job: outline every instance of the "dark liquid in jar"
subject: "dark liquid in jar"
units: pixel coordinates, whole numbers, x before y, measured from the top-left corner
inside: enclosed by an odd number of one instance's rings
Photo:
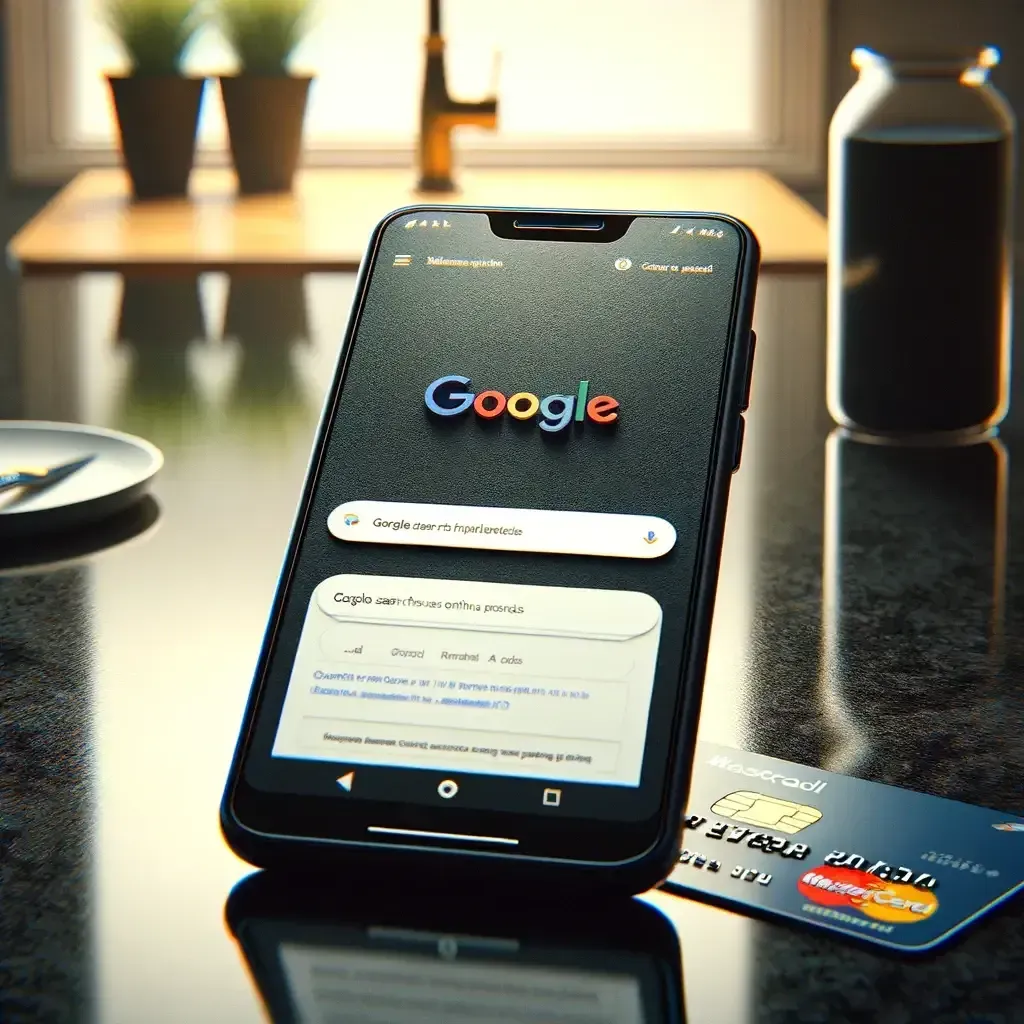
[[[1003,368],[1002,309],[1005,288],[1003,238],[1010,153],[1006,138],[981,133],[892,130],[846,140],[843,159],[843,283],[839,320],[839,399],[843,414],[858,427],[885,432],[955,431],[983,425],[1000,406]]]

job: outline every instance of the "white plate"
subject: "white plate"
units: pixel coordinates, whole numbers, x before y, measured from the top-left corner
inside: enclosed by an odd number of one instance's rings
[[[161,451],[145,440],[121,432],[73,424],[27,421],[0,421],[0,474],[22,470],[43,470],[93,455],[93,461],[68,477],[42,489],[38,493],[0,494],[0,537],[12,538],[77,528],[122,511],[145,494],[153,478],[164,462]]]

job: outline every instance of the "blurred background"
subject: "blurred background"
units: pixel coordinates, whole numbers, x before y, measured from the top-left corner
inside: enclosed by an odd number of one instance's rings
[[[553,5],[531,0],[509,4],[448,0],[444,12],[449,86],[453,94],[476,98],[497,88],[502,105],[496,133],[465,131],[456,146],[460,165],[635,166],[764,166],[824,212],[827,126],[835,106],[856,78],[849,59],[855,45],[890,53],[913,49],[938,53],[997,44],[1004,57],[991,78],[1018,112],[1024,103],[1024,7],[1013,0],[780,0],[638,0],[630,4],[568,0]],[[5,121],[0,166],[0,229],[6,242],[77,170],[118,162],[115,119],[103,74],[124,69],[124,53],[103,21],[101,0],[2,0],[5,68],[0,81]],[[316,74],[306,118],[304,162],[311,165],[410,166],[415,152],[428,4],[406,0],[361,4],[340,0],[317,0],[313,26],[295,51],[292,68]],[[18,314],[14,278],[8,269],[0,277],[0,415],[18,415],[14,390]],[[215,75],[233,68],[233,55],[215,28],[202,28],[186,58],[188,73]],[[223,110],[213,86],[202,105],[199,164],[228,162]],[[1020,235],[1024,213],[1019,203],[1014,224]]]
[[[595,175],[608,169],[607,205],[630,206],[632,172],[706,169],[708,176],[659,193],[663,208],[692,208],[689,189],[710,195],[729,172],[764,171],[764,241],[783,254],[759,281],[755,321],[758,345],[742,468],[733,484],[701,723],[704,740],[1024,814],[1024,553],[1024,472],[1011,470],[1022,449],[1021,353],[1017,345],[1016,399],[1000,432],[955,449],[891,450],[839,435],[826,407],[826,205],[828,122],[856,78],[850,51],[961,57],[992,44],[1003,56],[990,78],[1018,113],[1024,110],[1024,2],[1002,0],[450,0],[442,5],[448,90],[462,100],[498,95],[497,130],[455,133],[455,181],[482,169],[509,169],[509,180],[548,168],[561,206],[595,194]],[[75,421],[134,432],[160,446],[168,460],[153,490],[161,512],[134,527],[139,543],[0,579],[0,798],[19,805],[26,826],[15,856],[0,864],[0,1019],[6,991],[23,993],[24,1020],[72,1020],[89,999],[118,1021],[257,1019],[254,995],[223,928],[223,898],[247,868],[222,843],[215,812],[315,427],[355,291],[353,267],[253,275],[233,266],[141,274],[71,270],[19,274],[10,261],[0,270],[0,417]],[[691,1021],[1009,1021],[1024,997],[1024,916],[1018,903],[940,959],[909,965],[826,938],[654,894],[680,933]],[[116,119],[104,75],[126,70],[125,53],[101,19],[102,0],[2,0],[0,230],[6,243],[80,172],[118,166]],[[315,15],[289,62],[294,74],[312,74],[302,160],[310,168],[371,168],[399,183],[364,220],[411,200],[424,86],[428,0],[314,0]],[[231,156],[217,78],[237,61],[221,34],[207,26],[194,39],[183,70],[211,78],[202,108],[197,167],[227,167]],[[253,196],[249,208],[299,218],[314,237],[316,205],[300,187],[293,200]],[[128,216],[101,195],[89,214],[113,236]],[[818,255],[786,257],[790,226]],[[177,215],[200,235],[206,222],[181,201]],[[1017,203],[1010,233],[1024,237],[1024,204]],[[329,195],[334,211],[361,198]],[[544,205],[543,180],[530,193]]]

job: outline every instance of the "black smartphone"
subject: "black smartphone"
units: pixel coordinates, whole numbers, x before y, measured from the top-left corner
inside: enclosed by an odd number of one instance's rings
[[[379,1024],[475,1024],[488,1021],[554,1021],[576,1024],[681,1024],[684,1013],[680,946],[673,926],[658,910],[636,899],[595,905],[551,918],[543,906],[527,902],[516,907],[470,906],[446,894],[441,900],[402,899],[284,886],[264,872],[244,880],[230,895],[225,914],[265,1005],[268,1018],[276,1024],[307,1024],[340,1020]]]
[[[748,227],[721,215],[487,210],[430,206],[391,213],[376,229],[363,267],[350,324],[327,401],[224,798],[221,819],[229,845],[252,864],[389,861],[399,872],[413,864],[530,878],[533,884],[643,891],[667,876],[675,861],[699,707],[729,483],[740,456],[754,345],[750,326],[759,248]]]

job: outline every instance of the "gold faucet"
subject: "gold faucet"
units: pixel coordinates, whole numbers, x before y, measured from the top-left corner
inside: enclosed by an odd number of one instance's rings
[[[419,177],[418,190],[432,192],[451,192],[456,190],[452,175],[453,158],[451,136],[452,128],[461,125],[471,125],[494,130],[497,125],[497,98],[493,97],[477,102],[454,101],[447,90],[444,59],[444,40],[441,33],[440,18],[440,0],[429,0],[429,32],[426,42],[426,64],[421,111],[421,119],[418,149]]]

